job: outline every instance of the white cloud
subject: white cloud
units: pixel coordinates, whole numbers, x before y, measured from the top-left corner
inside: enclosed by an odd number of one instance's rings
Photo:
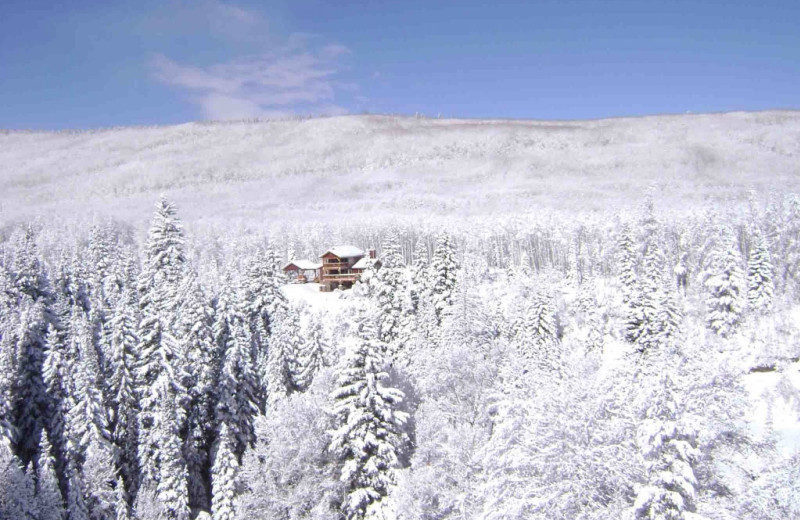
[[[294,34],[282,45],[268,52],[238,58],[208,66],[197,66],[177,62],[162,54],[154,55],[149,63],[154,79],[188,93],[187,98],[199,106],[206,119],[236,119],[268,116],[278,114],[289,114],[300,111],[304,113],[341,113],[346,110],[335,104],[336,91],[349,92],[356,88],[352,84],[341,82],[336,79],[342,57],[351,52],[343,45],[331,44],[316,47],[312,45],[314,37],[303,34]]]

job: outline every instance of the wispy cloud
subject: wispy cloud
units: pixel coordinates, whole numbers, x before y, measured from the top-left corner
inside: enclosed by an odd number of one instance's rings
[[[347,111],[336,103],[336,92],[352,91],[353,85],[342,82],[337,78],[344,58],[351,53],[347,47],[337,44],[320,44],[318,36],[296,33],[278,44],[273,44],[268,51],[233,58],[227,61],[203,66],[177,61],[163,54],[153,55],[149,62],[151,73],[157,81],[185,92],[189,101],[198,105],[204,117],[210,119],[237,119],[302,113],[342,113]],[[240,31],[266,29],[266,20],[254,13],[229,4],[207,2],[205,12],[219,15],[220,26],[232,31],[238,26]]]

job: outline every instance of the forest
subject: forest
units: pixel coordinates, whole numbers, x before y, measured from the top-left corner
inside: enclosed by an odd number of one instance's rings
[[[483,227],[387,223],[360,226],[312,225],[233,237],[190,234],[175,204],[162,196],[145,233],[122,221],[106,220],[75,227],[39,220],[6,223],[0,230],[0,520],[471,519],[800,519],[800,197],[788,194],[754,195],[746,205],[712,205],[691,214],[662,210],[650,192],[634,210],[599,218],[551,218],[487,221]],[[368,270],[352,290],[332,292],[317,306],[296,298],[280,268],[292,258],[313,258],[339,242],[377,250],[383,266]]]

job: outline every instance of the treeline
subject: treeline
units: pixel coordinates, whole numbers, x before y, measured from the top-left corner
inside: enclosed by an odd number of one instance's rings
[[[799,330],[794,321],[800,265],[800,203],[789,197],[731,222],[716,216],[662,222],[649,200],[638,214],[613,222],[559,229],[496,229],[489,233],[426,234],[397,227],[339,236],[364,246],[379,245],[382,268],[368,271],[353,290],[340,295],[345,311],[317,313],[286,300],[280,267],[288,257],[316,256],[322,239],[318,232],[275,237],[270,247],[239,249],[210,270],[207,251],[191,251],[172,203],[161,199],[143,247],[116,228],[93,227],[85,243],[42,243],[30,227],[18,227],[2,244],[0,263],[0,519],[59,519],[326,518],[564,518],[790,518],[800,515],[797,456],[785,456],[770,420],[757,428],[747,422],[752,406],[742,380],[753,366],[780,370],[797,357]],[[797,396],[797,388],[786,382],[781,387],[785,397]]]

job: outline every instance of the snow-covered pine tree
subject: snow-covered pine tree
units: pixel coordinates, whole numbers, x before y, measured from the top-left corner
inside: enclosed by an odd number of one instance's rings
[[[190,398],[185,424],[181,430],[185,432],[184,451],[189,478],[190,505],[194,508],[210,509],[210,498],[208,490],[207,471],[211,464],[210,459],[211,444],[215,433],[215,409],[217,393],[217,386],[220,370],[220,353],[214,340],[210,310],[195,272],[189,269],[180,291],[181,303],[179,313],[178,328],[180,332],[181,352],[187,366],[192,368],[187,373],[186,387]]]
[[[142,269],[138,280],[139,304],[141,315],[138,332],[137,358],[138,362],[136,377],[140,399],[139,428],[139,459],[143,481],[155,483],[157,496],[170,504],[172,518],[183,516],[183,504],[188,501],[185,491],[187,484],[179,481],[186,478],[185,462],[181,452],[182,440],[179,436],[190,400],[184,385],[187,377],[178,334],[177,322],[179,307],[178,295],[186,270],[183,230],[173,205],[162,197],[158,203],[145,248]],[[166,475],[170,483],[160,481]]]
[[[234,451],[235,440],[227,425],[223,422],[220,429],[214,452],[212,474],[212,520],[236,520],[235,506],[234,502],[238,469],[237,457]]]
[[[326,332],[320,315],[312,315],[309,319],[308,325],[304,334],[305,338],[304,347],[298,358],[298,362],[299,368],[297,376],[297,384],[298,388],[304,391],[310,387],[317,372],[324,366],[328,366],[330,363],[328,359],[330,355],[328,351],[330,347]]]
[[[555,309],[553,298],[547,291],[540,289],[531,298],[523,313],[522,321],[514,342],[522,355],[533,366],[540,369],[551,371],[559,371],[561,361],[561,351],[557,335],[557,326]]]
[[[437,319],[437,323],[441,323],[442,316],[446,309],[452,302],[453,292],[456,285],[458,264],[455,255],[455,249],[448,233],[444,232],[438,238],[430,268],[430,287],[431,295]]]
[[[59,480],[56,473],[56,464],[48,434],[45,430],[42,437],[36,468],[36,477],[34,481],[36,503],[39,514],[38,520],[63,520],[65,517],[64,502],[59,485]]]
[[[772,302],[774,289],[773,280],[773,267],[768,247],[765,239],[762,233],[756,228],[754,234],[748,262],[747,280],[748,282],[748,303],[751,309],[755,310],[756,312],[768,309]]]
[[[276,316],[274,331],[271,337],[266,369],[267,401],[271,404],[298,390],[298,376],[300,369],[297,359],[299,355],[304,349],[304,339],[301,335],[300,318],[300,307],[291,307]]]
[[[346,492],[341,512],[348,520],[364,518],[373,505],[387,495],[390,486],[394,480],[394,471],[398,464],[398,452],[407,441],[407,437],[402,428],[407,419],[407,414],[398,408],[404,397],[403,392],[385,385],[389,375],[383,369],[376,329],[371,317],[364,317],[359,325],[359,341],[352,346],[338,371],[336,387],[332,394],[335,428],[331,433],[330,449],[339,459],[341,466],[340,480],[345,484]]]
[[[138,445],[138,397],[136,391],[135,370],[137,362],[136,351],[138,340],[136,333],[137,324],[133,294],[126,287],[120,294],[109,322],[111,349],[111,362],[112,374],[108,383],[111,407],[110,422],[111,436],[116,450],[115,459],[121,479],[126,487],[124,496],[135,497],[139,480]]]
[[[8,440],[0,437],[0,517],[4,520],[39,520],[39,514],[34,493],[34,485],[30,475],[25,472],[19,460],[14,454]]]
[[[429,272],[429,262],[427,245],[423,237],[418,237],[413,254],[413,262],[411,270],[410,285],[410,296],[412,307],[412,311],[415,315],[420,305],[420,300],[424,299],[428,294],[430,277]]]
[[[403,344],[408,335],[406,329],[410,326],[409,319],[411,308],[411,303],[406,270],[402,254],[398,234],[394,229],[387,234],[382,246],[382,265],[377,271],[371,283],[373,287],[372,295],[375,299],[379,311],[378,318],[378,332],[380,341],[384,343],[386,349],[391,357],[403,349]]]
[[[682,409],[678,393],[670,376],[667,372],[656,385],[643,420],[640,424],[638,434],[638,442],[646,463],[646,483],[638,489],[633,509],[635,518],[651,520],[683,520],[696,511],[697,480],[695,474],[695,468],[699,455],[697,444],[696,433],[681,420]]]
[[[706,321],[710,329],[718,335],[725,337],[735,332],[743,313],[746,300],[746,279],[742,269],[742,259],[736,244],[727,232],[716,248],[710,264],[710,270],[704,284],[707,291],[706,300]]]
[[[155,459],[152,463],[158,472],[155,479],[156,483],[155,489],[157,498],[161,506],[162,516],[165,520],[186,520],[190,519],[188,484],[188,476],[182,450],[182,441],[179,430],[181,423],[178,413],[178,405],[175,400],[174,387],[168,380],[169,375],[165,373],[159,376],[154,385],[154,395],[159,405],[158,411],[154,415],[152,438],[156,442],[157,449],[154,454]]]
[[[622,227],[617,244],[618,254],[618,277],[622,288],[623,302],[629,303],[634,299],[637,285],[637,276],[636,272],[638,263],[632,232],[629,224],[625,223]]]
[[[49,404],[43,377],[43,366],[45,354],[45,339],[48,321],[43,301],[32,302],[29,298],[23,298],[20,303],[20,313],[16,331],[7,331],[15,341],[14,350],[16,355],[14,380],[12,385],[11,400],[11,416],[15,431],[14,448],[21,461],[27,465],[37,457],[41,432],[45,425],[46,412]]]
[[[219,425],[226,424],[234,441],[233,449],[239,461],[247,446],[254,441],[253,419],[257,412],[258,385],[251,355],[251,341],[250,332],[243,314],[237,312],[232,319],[230,335],[227,340],[222,362],[222,368],[217,388],[216,421]]]

